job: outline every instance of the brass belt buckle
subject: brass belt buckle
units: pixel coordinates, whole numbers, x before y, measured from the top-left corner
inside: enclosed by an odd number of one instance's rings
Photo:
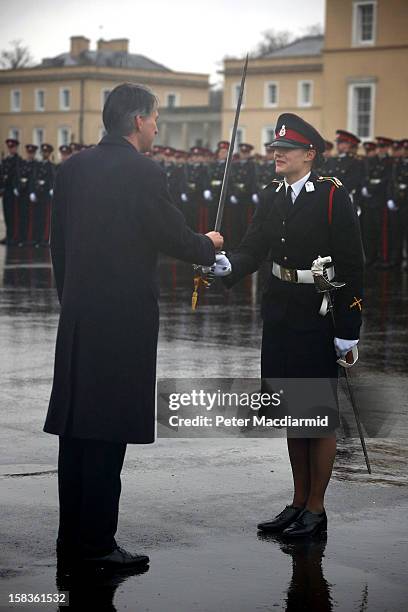
[[[285,268],[281,268],[281,273],[282,279],[288,282],[297,282],[297,270],[294,270]]]

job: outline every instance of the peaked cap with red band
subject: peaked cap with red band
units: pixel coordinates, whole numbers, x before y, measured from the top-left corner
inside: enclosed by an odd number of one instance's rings
[[[228,150],[231,142],[223,140],[225,141],[219,141],[217,145],[217,150],[222,150],[220,149]]]
[[[388,147],[392,146],[393,142],[393,140],[387,137],[376,137],[377,145],[377,146],[384,147]]]
[[[314,127],[297,115],[290,113],[283,113],[278,119],[275,134],[275,139],[268,145],[271,147],[297,148],[314,149],[321,153],[325,150],[325,141]]]
[[[363,146],[366,151],[371,151],[375,149],[376,149],[377,145],[376,142],[372,141],[365,141],[363,144]]]
[[[339,142],[347,142],[353,145],[358,145],[361,141],[359,137],[352,133],[345,130],[337,130],[336,133],[336,141]]]
[[[10,138],[9,138],[5,140],[6,145],[9,147],[19,146],[19,142],[18,139]]]

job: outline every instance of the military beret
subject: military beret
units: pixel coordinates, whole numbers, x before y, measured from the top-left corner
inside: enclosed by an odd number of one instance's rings
[[[347,142],[353,145],[358,145],[361,141],[359,137],[352,133],[345,130],[340,130],[340,129],[336,131],[336,141],[339,142]]]
[[[324,140],[316,129],[310,124],[297,115],[290,113],[284,113],[279,116],[275,132],[275,138],[270,145],[274,147],[295,148],[314,149],[322,153],[325,149],[325,144]]]
[[[17,146],[20,144],[18,140],[13,138],[7,138],[5,142],[8,147]]]
[[[47,143],[43,143],[42,145],[41,143],[41,151],[43,152],[47,152],[51,153],[54,149],[53,146]]]
[[[25,147],[26,151],[30,153],[33,153],[37,151],[38,147],[37,145],[31,144],[26,144]]]

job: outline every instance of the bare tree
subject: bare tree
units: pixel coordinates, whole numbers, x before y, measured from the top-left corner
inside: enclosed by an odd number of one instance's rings
[[[292,42],[294,38],[292,33],[288,31],[277,31],[273,29],[262,32],[263,39],[256,48],[253,53],[254,56],[263,56],[268,54],[287,45]]]
[[[2,50],[0,53],[0,64],[3,68],[8,69],[16,69],[26,67],[31,65],[33,60],[28,47],[24,46],[21,40],[13,40],[10,44],[11,48],[7,50]]]
[[[324,29],[322,24],[320,23],[316,23],[303,28],[303,35],[306,36],[320,36],[324,35]]]

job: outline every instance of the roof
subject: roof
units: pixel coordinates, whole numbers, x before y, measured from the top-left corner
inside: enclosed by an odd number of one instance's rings
[[[281,48],[265,54],[260,57],[268,58],[290,57],[301,56],[320,56],[324,42],[324,35],[316,35],[314,36],[307,36],[300,38],[289,44]]]
[[[137,69],[142,70],[150,70],[172,72],[169,68],[150,59],[143,55],[129,53],[122,51],[114,51],[105,50],[101,51],[84,51],[74,58],[70,53],[63,53],[52,58],[47,58],[43,59],[39,67],[83,66],[96,66]]]

